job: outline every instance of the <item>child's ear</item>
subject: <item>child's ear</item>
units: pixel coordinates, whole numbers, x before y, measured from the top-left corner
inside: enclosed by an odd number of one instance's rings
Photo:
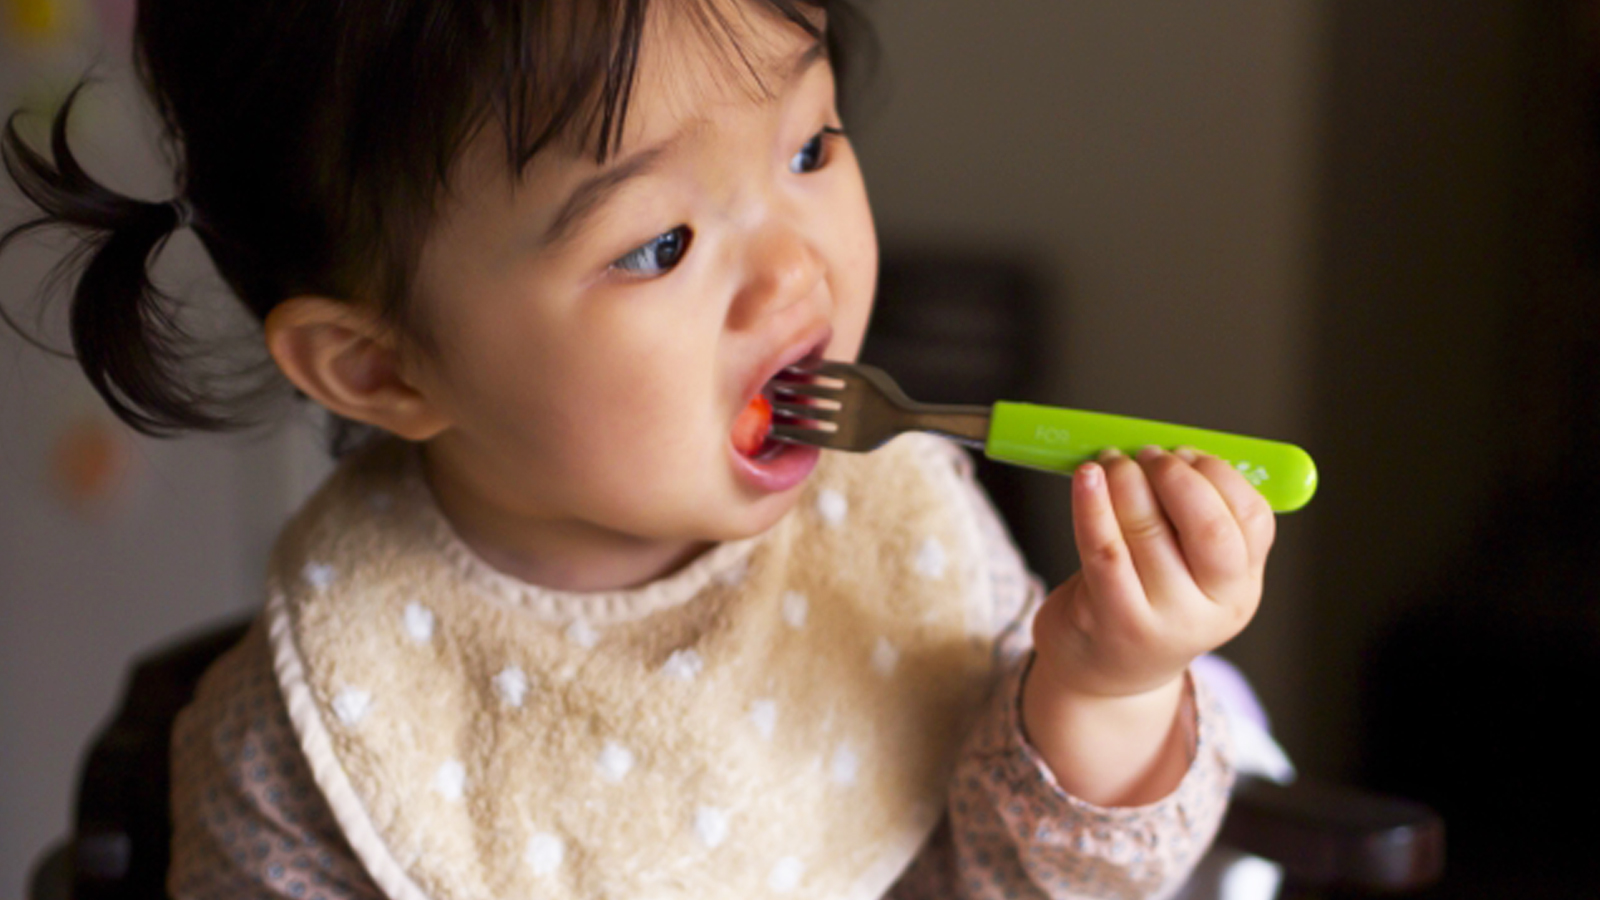
[[[406,379],[400,365],[393,332],[372,313],[354,305],[320,297],[300,296],[278,303],[265,320],[265,337],[268,350],[283,374],[305,394],[337,415],[384,429],[410,441],[425,441],[446,429],[451,422],[423,391]]]

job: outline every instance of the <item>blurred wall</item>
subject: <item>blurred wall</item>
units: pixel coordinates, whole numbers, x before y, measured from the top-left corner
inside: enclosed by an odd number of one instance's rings
[[[133,656],[196,626],[260,605],[267,544],[322,462],[310,428],[296,417],[277,430],[234,437],[161,441],[135,436],[112,418],[72,361],[49,356],[0,325],[0,896],[25,896],[24,880],[35,858],[68,832],[75,779],[90,736],[109,717]],[[91,174],[132,195],[160,200],[171,195],[170,179],[154,150],[152,125],[133,91],[130,74],[112,52],[97,59],[98,85],[83,95],[73,121],[73,144]],[[0,4],[0,100],[47,109],[95,58],[92,33],[80,45],[10,42]],[[61,302],[36,317],[32,303],[40,280],[67,245],[58,238],[23,242],[0,258],[0,302],[53,347],[68,347]],[[179,234],[159,260],[160,282],[204,308],[226,310],[230,306],[192,237]],[[9,227],[25,215],[20,198],[8,179],[0,178],[0,227]],[[238,320],[223,316],[219,329],[237,328]],[[23,122],[36,136],[39,120]]]

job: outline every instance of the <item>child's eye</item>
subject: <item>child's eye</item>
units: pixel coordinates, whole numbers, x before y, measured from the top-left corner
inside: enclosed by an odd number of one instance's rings
[[[792,158],[789,165],[790,171],[796,174],[804,174],[818,170],[826,164],[826,140],[830,137],[842,136],[844,132],[839,128],[825,127],[808,141]]]
[[[676,266],[685,254],[691,241],[692,232],[687,226],[681,225],[659,235],[643,245],[631,251],[611,264],[612,268],[631,274],[651,276],[663,274]]]

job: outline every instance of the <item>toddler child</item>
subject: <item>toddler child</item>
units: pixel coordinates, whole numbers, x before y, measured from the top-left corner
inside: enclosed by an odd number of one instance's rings
[[[89,241],[72,303],[72,341],[88,378],[125,422],[149,434],[232,425],[224,399],[182,372],[191,350],[146,266],[173,232],[189,227],[262,328],[275,367],[307,398],[385,435],[353,452],[284,530],[271,560],[266,607],[253,631],[209,671],[175,732],[171,893],[178,898],[352,898],[1147,897],[1173,892],[1216,832],[1232,777],[1219,710],[1188,664],[1238,633],[1255,613],[1274,525],[1263,499],[1225,462],[1184,449],[1106,456],[1073,476],[1073,522],[1083,569],[1048,595],[1028,574],[960,452],[929,436],[906,436],[864,457],[734,438],[735,424],[787,365],[857,355],[871,308],[878,254],[866,195],[835,97],[863,22],[843,0],[255,0],[145,0],[138,9],[137,58],[176,157],[180,200],[142,203],[102,188],[74,162],[61,109],[47,155],[6,130],[7,171],[44,214],[10,232],[66,225]]]

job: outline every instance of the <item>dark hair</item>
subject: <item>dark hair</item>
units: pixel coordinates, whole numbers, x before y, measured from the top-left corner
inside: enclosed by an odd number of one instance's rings
[[[65,227],[81,235],[84,244],[61,267],[84,265],[69,308],[72,348],[91,383],[120,418],[147,435],[232,427],[246,422],[225,398],[190,383],[183,370],[194,349],[170,302],[151,282],[147,266],[176,229],[188,223],[227,284],[258,320],[284,299],[303,293],[376,299],[386,320],[411,325],[408,298],[416,261],[457,156],[482,126],[497,121],[505,135],[507,164],[518,170],[563,134],[580,136],[602,161],[617,148],[627,113],[649,0],[339,0],[145,0],[138,5],[135,63],[162,119],[182,200],[166,203],[130,199],[100,186],[84,172],[66,144],[67,122],[81,83],[55,115],[47,158],[20,137],[13,113],[0,140],[6,170],[43,214],[0,235],[0,249],[35,228]],[[826,45],[842,85],[850,85],[854,60],[873,60],[870,31],[849,0],[759,0]],[[730,23],[707,0],[668,0],[686,5],[696,21],[742,60]]]

